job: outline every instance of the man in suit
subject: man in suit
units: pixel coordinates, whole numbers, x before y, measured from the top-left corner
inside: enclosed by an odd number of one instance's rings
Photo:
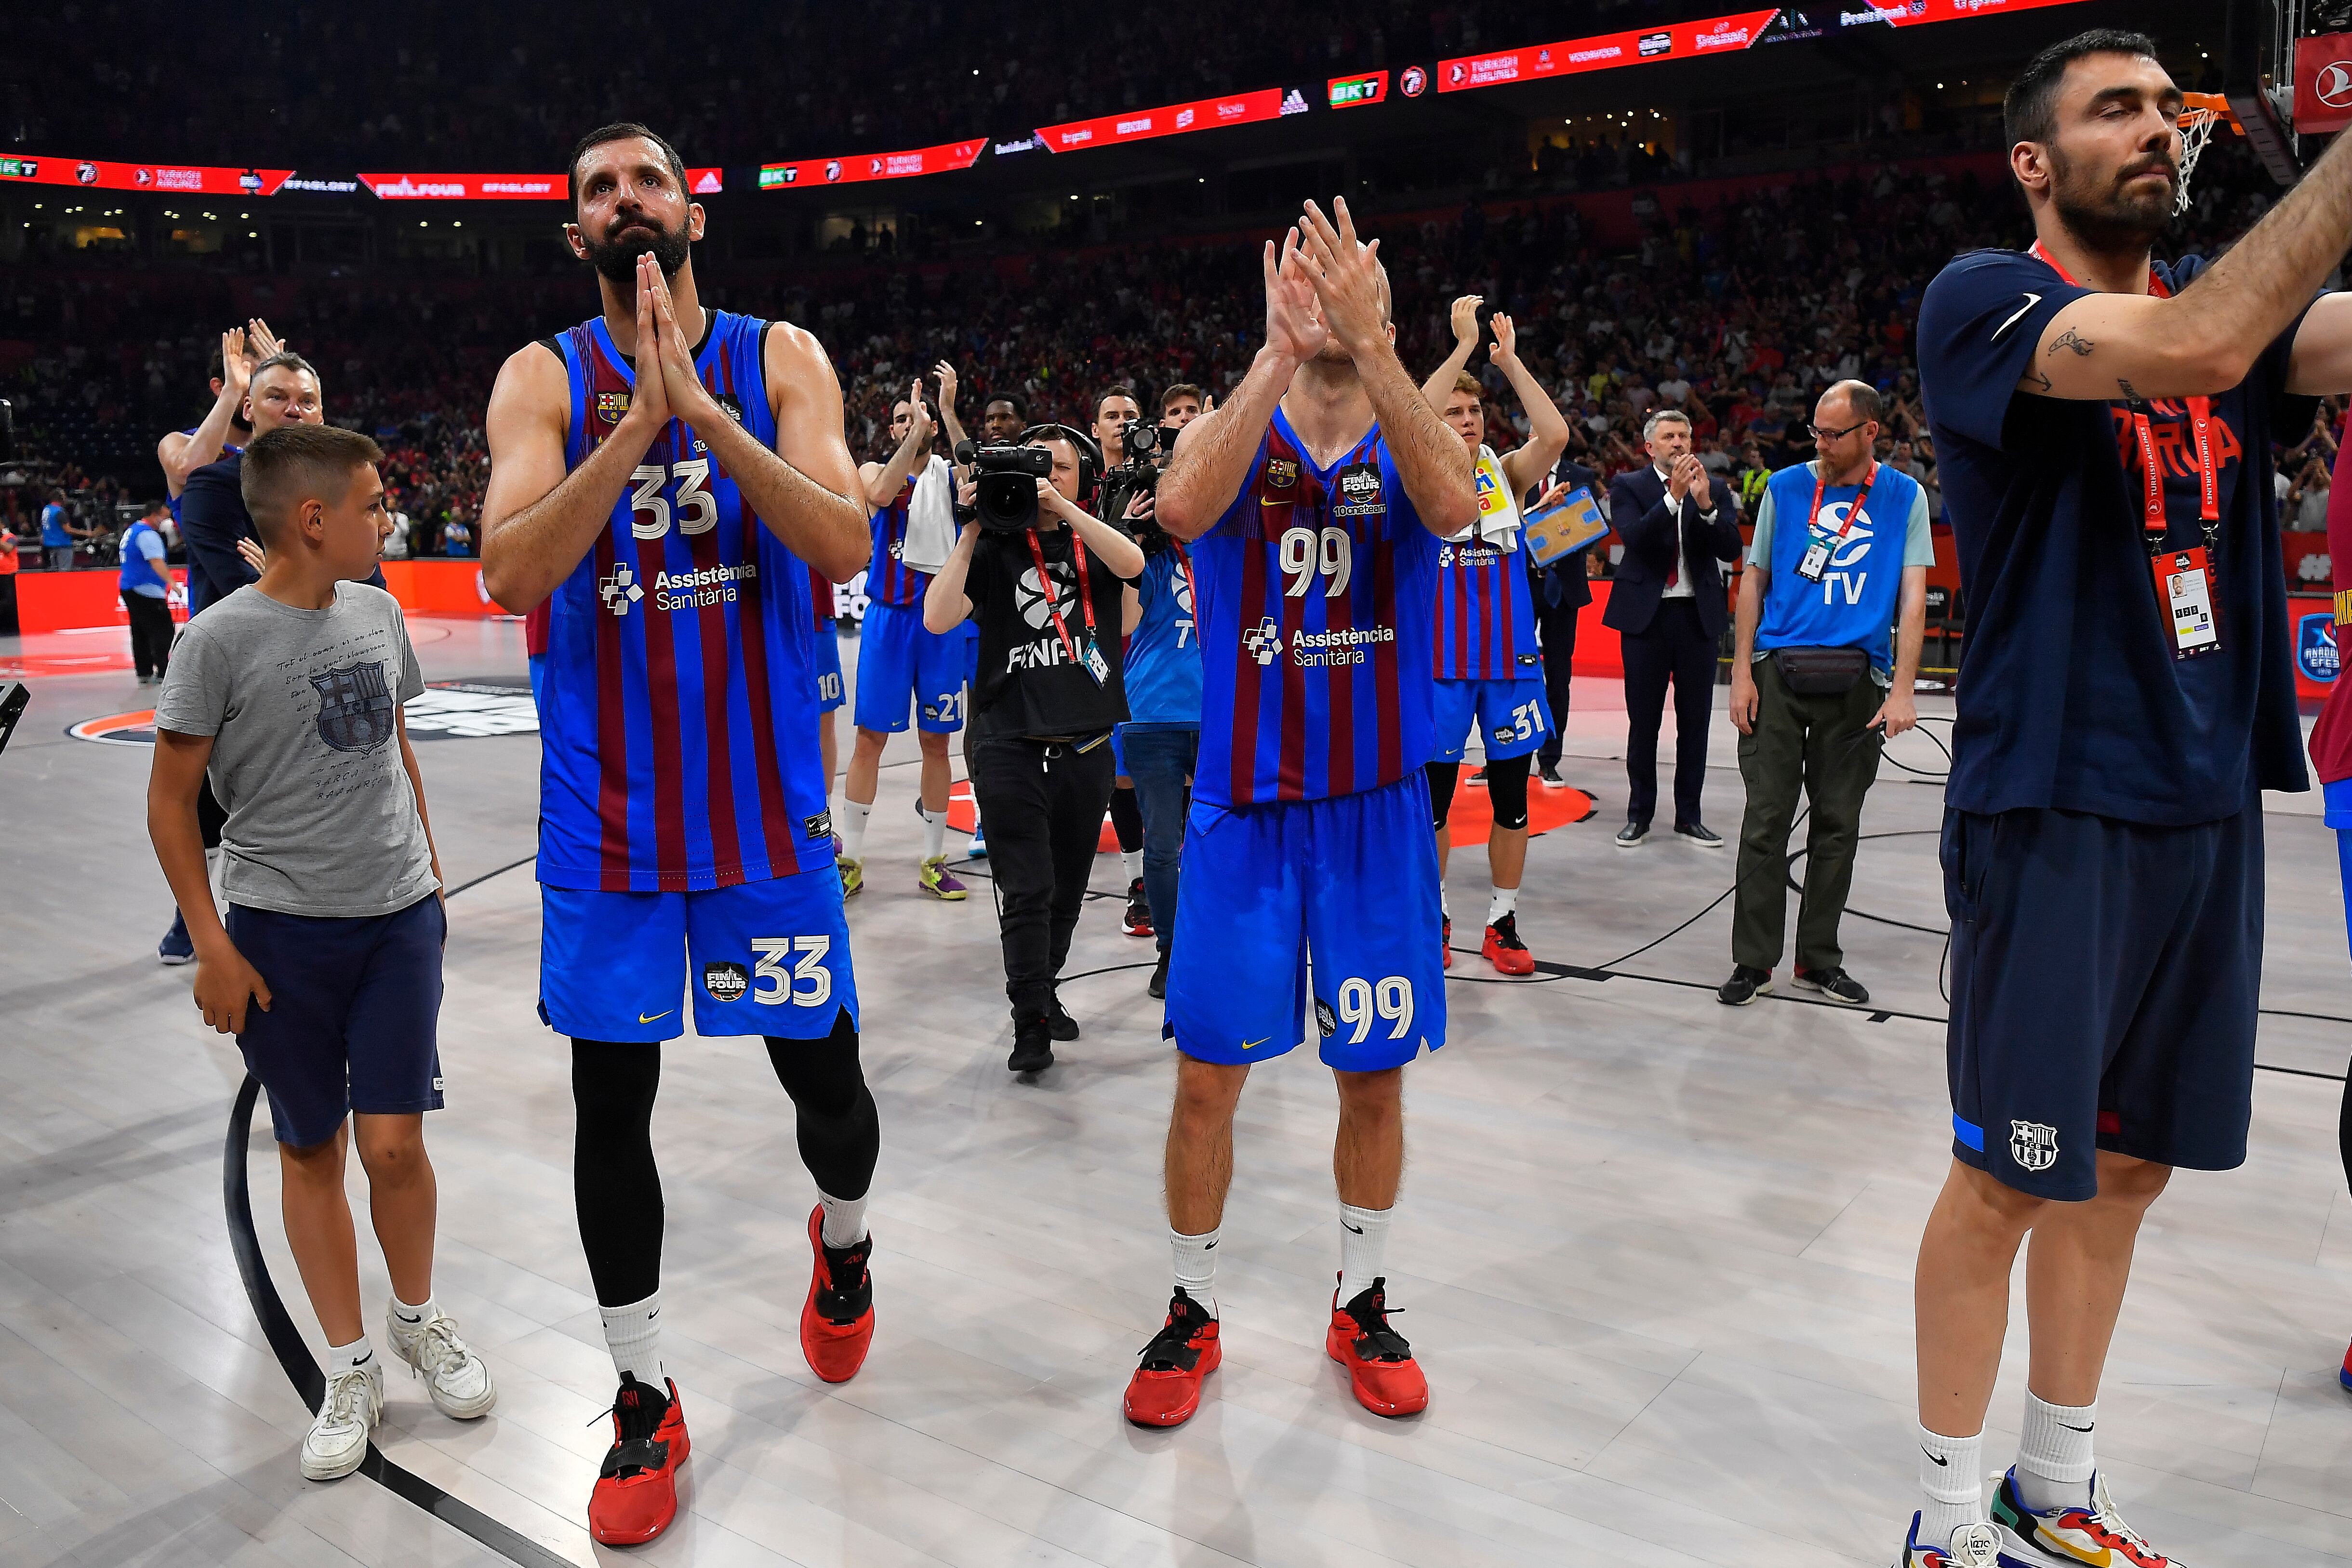
[[[1615,840],[1618,848],[1634,849],[1645,843],[1657,797],[1656,745],[1668,682],[1674,686],[1677,723],[1674,831],[1701,847],[1720,848],[1725,841],[1700,820],[1707,730],[1717,664],[1717,646],[1728,619],[1725,586],[1717,563],[1736,560],[1742,547],[1735,506],[1723,479],[1710,476],[1694,454],[1690,419],[1677,409],[1654,411],[1643,426],[1650,465],[1619,476],[1612,486],[1611,521],[1625,548],[1603,620],[1621,636],[1628,718],[1628,822]]]
[[[1553,722],[1538,752],[1539,773],[1546,784],[1560,784],[1561,737],[1570,700],[1570,676],[1580,612],[1591,601],[1586,551],[1577,551],[1547,569],[1528,561],[1532,603],[1541,651],[1547,699]],[[1601,494],[1596,472],[1570,457],[1562,457],[1550,476],[1549,485]]]

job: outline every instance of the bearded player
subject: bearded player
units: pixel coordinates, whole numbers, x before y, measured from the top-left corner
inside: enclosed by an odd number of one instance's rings
[[[859,1069],[857,1002],[820,765],[812,570],[840,580],[863,567],[868,543],[856,468],[844,443],[839,385],[820,345],[803,329],[706,308],[698,300],[688,247],[705,230],[675,149],[642,125],[616,123],[584,137],[572,158],[572,249],[597,271],[603,313],[510,356],[494,386],[487,424],[494,470],[485,505],[485,586],[512,612],[551,601],[542,722],[541,1016],[572,1042],[577,1217],[615,1368],[614,1440],[589,1500],[591,1534],[609,1545],[649,1541],[675,1516],[675,1473],[689,1445],[675,1383],[663,1377],[656,1321],[664,1209],[648,1131],[664,1041],[682,1035],[686,1003],[701,1036],[759,1034],[797,1113],[798,1147],[819,1191],[807,1227],[814,1261],[800,1332],[808,1364],[825,1381],[845,1381],[861,1364],[874,1329],[865,1207],[879,1142],[876,1107]]]
[[[1164,1172],[1176,1282],[1165,1325],[1147,1347],[1125,1398],[1130,1421],[1166,1427],[1188,1419],[1221,1355],[1213,1267],[1231,1168],[1234,1111],[1251,1065],[1302,1046],[1309,1004],[1341,1105],[1334,1160],[1340,1207],[1341,1264],[1325,1342],[1367,1409],[1390,1416],[1425,1407],[1426,1378],[1388,1319],[1382,1258],[1402,1167],[1402,1068],[1444,1039],[1438,877],[1423,768],[1433,753],[1431,655],[1439,542],[1477,519],[1472,458],[1398,363],[1378,247],[1360,247],[1344,201],[1331,221],[1311,202],[1281,248],[1265,247],[1267,340],[1228,403],[1186,426],[1157,495],[1162,526],[1192,545],[1203,674],[1202,722],[1168,985],[1166,1031],[1180,1051]]]

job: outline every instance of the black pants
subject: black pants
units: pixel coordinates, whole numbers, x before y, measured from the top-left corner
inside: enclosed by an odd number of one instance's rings
[[[1650,625],[1643,632],[1622,635],[1621,644],[1628,718],[1627,768],[1629,782],[1628,821],[1646,823],[1652,819],[1657,800],[1656,752],[1668,680],[1674,687],[1678,735],[1674,791],[1675,826],[1701,823],[1701,799],[1706,760],[1706,733],[1717,667],[1717,640],[1705,632],[1695,601],[1685,598],[1663,598]]]
[[[989,862],[998,905],[1008,995],[1016,1020],[1045,1015],[1052,1005],[1056,975],[1066,959],[1085,896],[1116,771],[1108,735],[1081,751],[1076,743],[1046,742],[1018,737],[985,737],[974,742],[971,763],[976,803],[987,830]]]
[[[130,633],[135,673],[142,679],[164,675],[173,635],[173,625],[166,600],[124,589],[120,594],[130,618]]]
[[[1563,731],[1571,697],[1571,668],[1581,605],[1550,606],[1544,602],[1542,584],[1534,583],[1534,613],[1541,649],[1546,695],[1552,724],[1539,748],[1538,760],[1545,768],[1556,767],[1561,755]],[[1577,558],[1572,558],[1568,567],[1575,567]]]

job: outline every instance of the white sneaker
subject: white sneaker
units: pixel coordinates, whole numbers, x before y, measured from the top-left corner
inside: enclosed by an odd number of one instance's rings
[[[484,1363],[459,1336],[455,1320],[444,1312],[416,1324],[406,1323],[388,1309],[387,1326],[393,1352],[426,1380],[431,1403],[444,1415],[461,1420],[476,1419],[486,1414],[496,1403],[496,1388]]]
[[[383,1405],[381,1363],[372,1359],[365,1365],[335,1374],[328,1380],[325,1396],[301,1447],[301,1472],[307,1479],[318,1480],[334,1479],[349,1474],[360,1467],[368,1447],[370,1432],[380,1417]]]

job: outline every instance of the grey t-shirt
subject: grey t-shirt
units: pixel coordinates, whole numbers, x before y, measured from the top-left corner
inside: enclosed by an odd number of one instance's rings
[[[396,708],[425,689],[395,598],[366,584],[344,582],[331,608],[308,611],[282,604],[248,584],[192,620],[172,658],[155,712],[159,729],[215,738],[208,771],[213,791],[228,814],[222,834],[224,890],[232,904],[316,917],[368,917],[403,910],[436,889],[428,842],[397,742]]]

